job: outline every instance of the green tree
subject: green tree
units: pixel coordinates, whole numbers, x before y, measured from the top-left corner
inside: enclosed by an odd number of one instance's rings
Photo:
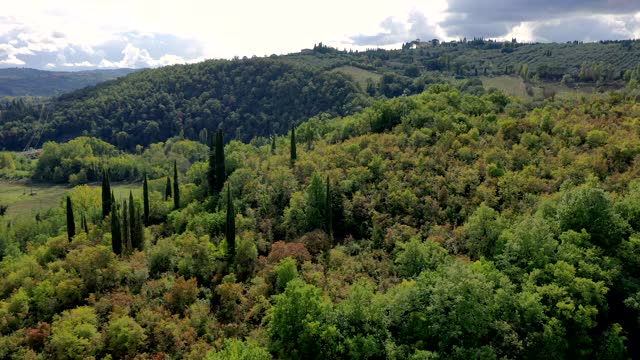
[[[236,233],[235,214],[235,210],[231,193],[230,184],[227,187],[227,203],[226,216],[225,237],[227,244],[227,255],[229,263],[231,265],[234,261],[236,253]]]
[[[147,337],[143,328],[132,318],[126,315],[124,316],[112,318],[109,322],[106,333],[106,341],[109,353],[118,358],[133,357],[144,348],[144,344]]]
[[[463,232],[467,248],[471,257],[477,259],[483,257],[491,258],[496,254],[499,236],[505,227],[499,213],[485,204],[483,202],[468,219],[463,228]]]
[[[287,284],[292,280],[298,278],[297,261],[291,257],[287,257],[282,259],[275,268],[276,280],[276,290],[279,292],[283,292],[286,288]]]
[[[296,142],[295,133],[295,127],[292,126],[291,129],[290,150],[290,165],[293,167],[297,158]]]
[[[101,344],[101,335],[97,328],[98,324],[98,319],[94,309],[87,306],[83,306],[71,310],[65,311],[58,317],[54,321],[51,327],[51,334],[50,343],[56,359],[85,359],[93,357]]]
[[[418,237],[414,237],[408,243],[400,243],[401,250],[396,257],[396,262],[400,275],[406,278],[415,277],[425,270],[433,270],[448,260],[448,253],[442,246],[432,241],[428,241],[422,242]]]
[[[326,212],[325,217],[325,224],[326,222],[325,230],[331,239],[333,232],[333,212],[331,186],[330,179],[328,175],[326,181],[325,202],[324,207]]]
[[[174,172],[173,189],[174,209],[175,210],[179,209],[180,207],[180,195],[179,191],[180,191],[179,187],[178,176],[177,166],[177,162],[178,161],[174,160]]]
[[[68,238],[69,242],[71,242],[76,233],[74,215],[72,202],[70,196],[67,196],[66,203],[66,210],[67,230]]]
[[[117,203],[113,202],[111,212],[111,226],[112,248],[113,252],[117,255],[120,255],[122,252],[122,233],[120,219],[119,220],[116,204]]]
[[[215,137],[211,136],[209,148],[208,164],[207,175],[207,180],[209,195],[214,196],[216,193],[216,144]]]
[[[270,360],[272,358],[268,351],[258,345],[251,342],[244,342],[240,340],[232,338],[227,338],[224,343],[224,347],[219,351],[214,351],[207,354],[206,360]]]
[[[143,201],[144,217],[143,215],[144,221],[144,225],[149,225],[149,211],[150,213],[149,195],[148,182],[146,173],[144,174],[143,187]]]
[[[166,201],[170,198],[172,197],[172,187],[171,180],[169,176],[167,176],[166,180],[166,184],[164,194],[164,201]]]
[[[572,189],[564,192],[558,204],[557,211],[557,219],[562,230],[573,230],[579,233],[583,228],[591,235],[591,239],[593,243],[606,249],[611,249],[616,245],[630,232],[630,228],[627,222],[614,210],[613,205],[608,194],[603,190],[590,184],[584,184]]]
[[[326,229],[328,223],[327,218],[328,211],[326,208],[328,198],[325,189],[322,179],[318,173],[314,173],[312,177],[306,193],[307,199],[305,214],[306,214],[306,230],[309,231],[316,229]]]
[[[221,129],[219,129],[216,138],[215,164],[215,175],[216,193],[220,194],[219,193],[223,190],[224,184],[227,178],[225,163],[224,144],[223,134]]]
[[[276,136],[274,135],[272,135],[271,140],[271,154],[274,155],[275,155],[276,151]]]
[[[289,282],[284,293],[274,296],[274,304],[268,315],[268,332],[271,338],[270,347],[272,352],[277,354],[280,359],[322,359],[337,358],[341,349],[339,342],[340,335],[335,325],[330,321],[333,310],[330,302],[323,297],[321,291],[314,286],[310,285],[299,279],[294,279]]]
[[[132,249],[132,243],[130,235],[130,227],[128,211],[129,208],[125,199],[122,206],[122,239],[124,247],[127,253],[131,253]]]
[[[108,216],[110,212],[112,207],[111,200],[111,190],[108,175],[106,170],[103,170],[102,177],[102,216],[104,220]]]

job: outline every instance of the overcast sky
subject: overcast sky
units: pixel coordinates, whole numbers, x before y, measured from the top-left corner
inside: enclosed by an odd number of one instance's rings
[[[402,43],[416,38],[427,39],[437,38],[446,40],[468,37],[507,38],[516,37],[521,41],[563,42],[571,40],[595,41],[605,39],[640,38],[640,0],[322,0],[234,0],[230,1],[206,0],[13,0],[4,2],[0,14],[0,67],[30,67],[48,70],[77,70],[126,67],[137,68],[198,61],[208,58],[230,58],[234,56],[259,56],[295,52],[321,41],[338,48],[361,49],[376,47],[397,48]]]

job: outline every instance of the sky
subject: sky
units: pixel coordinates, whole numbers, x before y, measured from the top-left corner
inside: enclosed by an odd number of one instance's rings
[[[418,38],[447,40],[478,37],[504,39],[516,38],[520,41],[563,42],[575,40],[590,41],[640,38],[640,0],[340,0],[236,0],[230,1],[208,0],[3,0],[0,16],[0,68],[17,67],[70,71],[94,69],[156,67],[166,65],[198,62],[204,59],[261,56],[295,52],[319,42],[342,49],[399,48],[402,43]]]

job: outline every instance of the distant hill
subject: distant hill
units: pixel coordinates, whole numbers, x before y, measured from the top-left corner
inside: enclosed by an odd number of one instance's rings
[[[72,72],[46,71],[27,68],[7,68],[5,69],[0,69],[0,97],[9,96],[49,96],[62,94],[110,80],[129,74],[135,71],[134,69],[122,69],[96,70]]]
[[[390,98],[422,92],[434,83],[463,83],[461,89],[479,96],[490,87],[497,87],[512,96],[533,100],[560,95],[608,91],[625,86],[630,72],[640,64],[640,42],[631,40],[594,43],[532,44],[474,39],[442,43],[436,42],[410,42],[396,50],[342,51],[319,44],[303,52],[280,56],[226,60],[211,60],[191,65],[177,65],[139,71],[117,79],[54,97],[44,108],[28,103],[0,103],[0,142],[2,148],[19,150],[47,140],[65,141],[80,135],[95,136],[129,150],[180,135],[188,139],[206,141],[207,134],[219,127],[224,130],[226,139],[248,141],[257,136],[268,136],[285,133],[293,125],[318,115],[341,116],[352,114],[378,98]],[[46,77],[56,79],[55,73],[46,73],[45,79],[39,80],[37,71],[25,69],[8,69],[9,73],[25,73],[19,82],[36,89],[40,81],[43,85],[42,93],[55,82]],[[118,72],[87,72],[83,73],[62,73],[59,77],[69,76],[93,78]]]

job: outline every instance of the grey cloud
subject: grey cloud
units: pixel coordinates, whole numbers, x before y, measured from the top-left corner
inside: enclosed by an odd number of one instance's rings
[[[566,42],[575,40],[592,41],[603,40],[601,39],[616,40],[627,39],[633,36],[628,26],[633,22],[633,18],[631,17],[621,19],[623,26],[619,27],[612,25],[604,19],[597,17],[576,17],[574,18],[564,19],[561,21],[534,23],[532,31],[535,38],[544,41]]]
[[[366,35],[360,34],[350,38],[352,44],[362,46],[381,46],[395,44],[412,40],[417,38],[424,39],[431,39],[435,37],[435,27],[429,24],[425,15],[417,11],[413,11],[409,15],[407,23],[391,17],[387,18],[379,25],[385,30],[379,33],[371,35]]]
[[[373,35],[364,35],[362,34],[351,37],[352,44],[363,46],[372,45],[384,45],[395,44],[406,40],[406,29],[404,23],[391,17],[388,17],[380,24],[384,31]]]
[[[499,0],[449,0],[448,7],[449,17],[441,24],[450,36],[476,36],[495,37],[507,34],[512,28],[522,22],[545,21],[560,18],[567,18],[579,16],[608,15],[617,15],[628,14],[640,11],[640,1],[636,0],[513,0],[509,1]]]

